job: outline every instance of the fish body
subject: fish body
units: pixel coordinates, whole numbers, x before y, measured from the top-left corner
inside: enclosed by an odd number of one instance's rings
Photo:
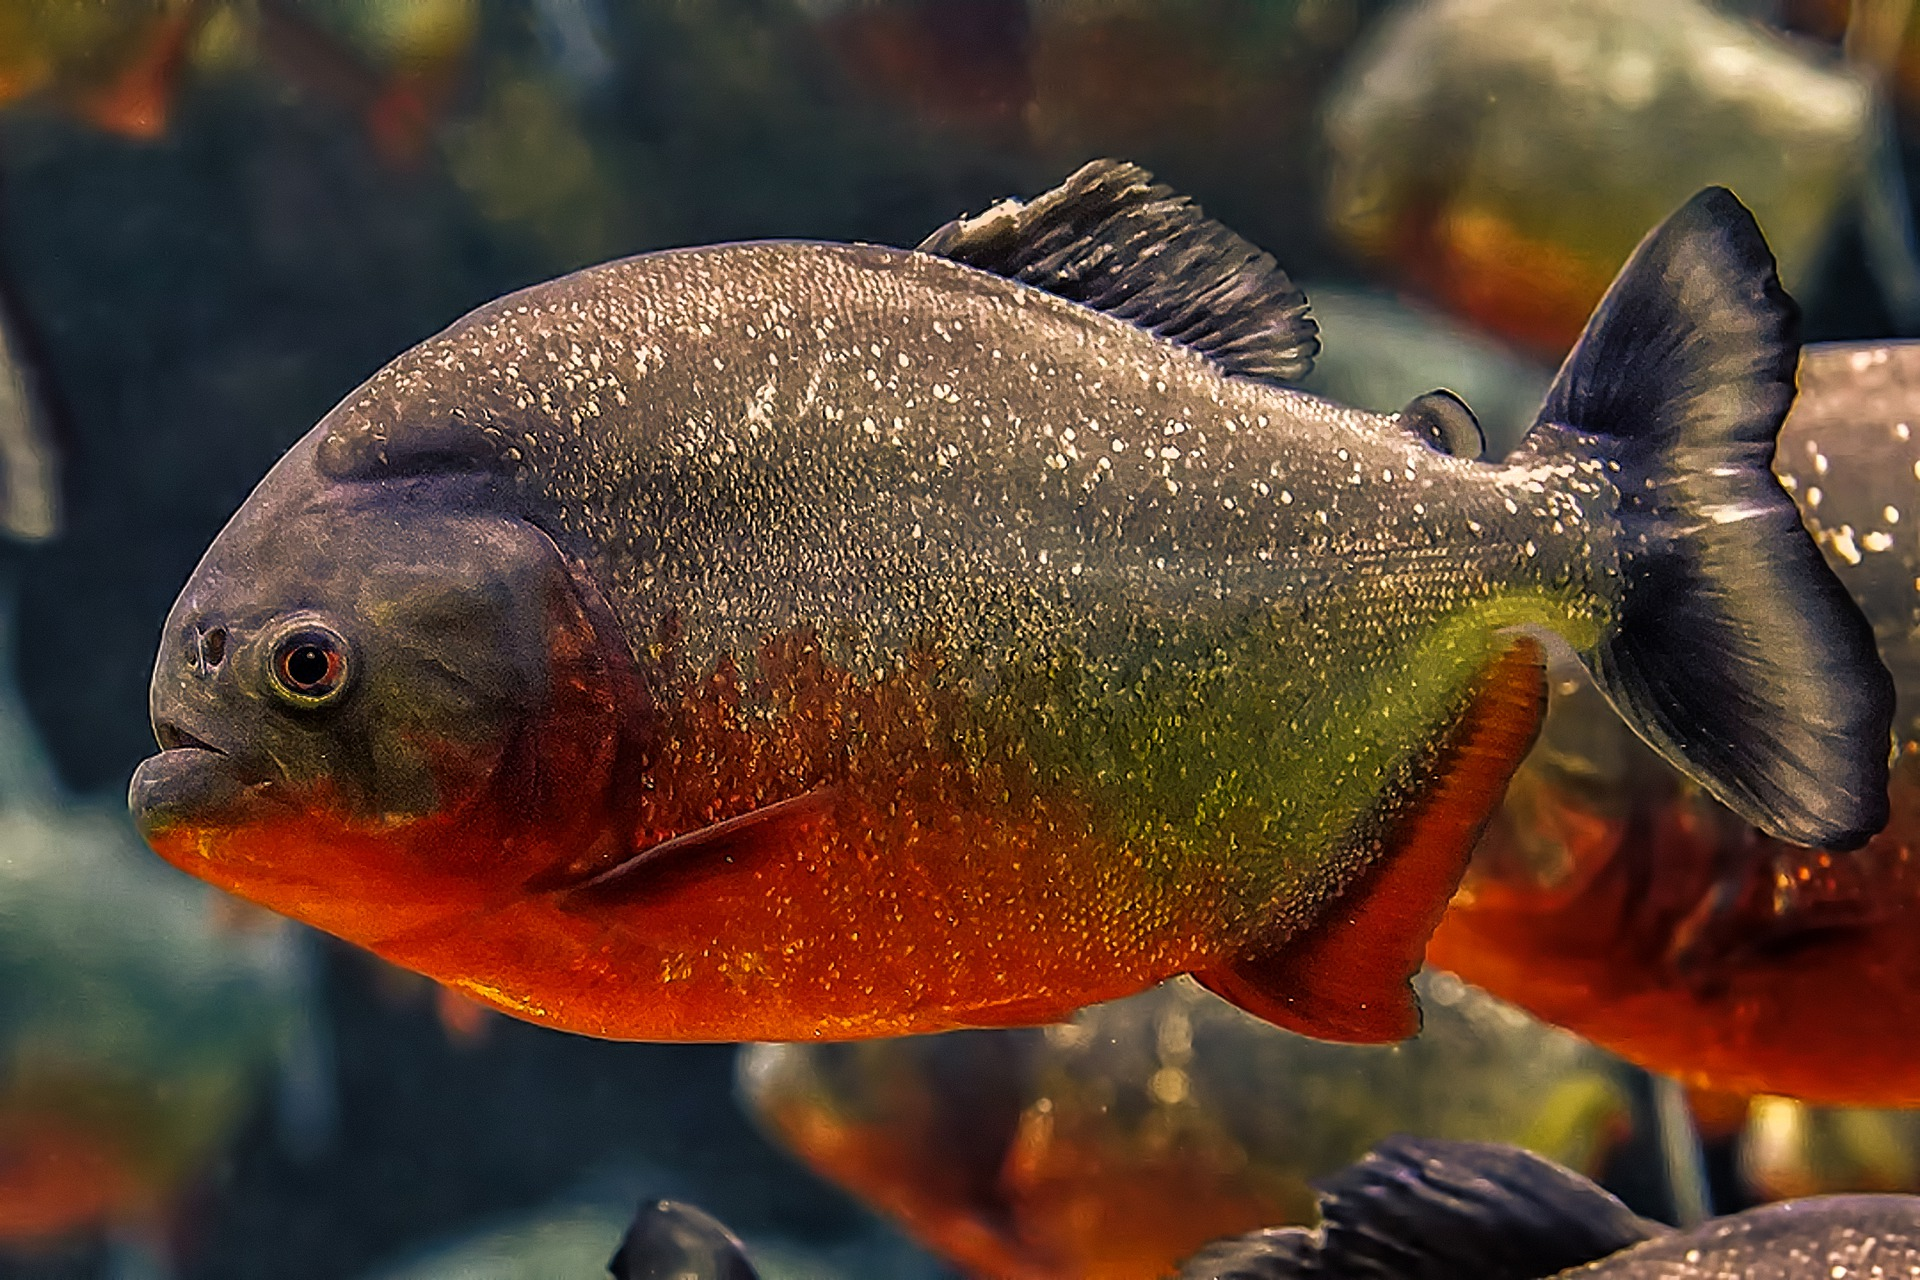
[[[1841,1280],[1906,1273],[1920,1266],[1920,1197],[1885,1195],[1815,1197],[1756,1208],[1680,1232],[1638,1217],[1597,1185],[1538,1156],[1508,1146],[1399,1137],[1383,1143],[1361,1161],[1321,1184],[1322,1227],[1272,1230],[1209,1246],[1183,1267],[1180,1280],[1294,1280],[1375,1275],[1440,1280],[1705,1280]]]
[[[1871,622],[1898,694],[1888,826],[1861,849],[1842,856],[1767,837],[1689,785],[1632,739],[1586,681],[1569,669],[1534,755],[1523,765],[1428,953],[1431,961],[1647,1067],[1705,1087],[1741,1093],[1776,1093],[1838,1105],[1894,1107],[1920,1105],[1920,929],[1920,548],[1912,527],[1920,500],[1920,343],[1809,346],[1802,361],[1800,397],[1782,430],[1775,465],[1836,573]]]
[[[135,775],[132,802],[154,847],[181,867],[526,1018],[606,1037],[718,1039],[849,1037],[1036,1022],[1188,972],[1264,1016],[1326,1036],[1396,1039],[1415,1025],[1406,979],[1474,835],[1534,732],[1541,703],[1537,627],[1619,674],[1611,687],[1640,729],[1758,821],[1844,845],[1876,826],[1886,683],[1858,621],[1759,460],[1791,392],[1791,310],[1751,221],[1725,193],[1703,195],[1657,235],[1553,390],[1545,421],[1507,464],[1481,464],[1440,450],[1422,413],[1368,415],[1286,388],[1313,353],[1304,300],[1269,259],[1133,168],[1101,161],[1045,196],[947,226],[921,250],[777,242],[646,255],[577,274],[487,306],[378,372],[283,458],[211,548],[166,624],[152,689],[159,754]],[[1786,713],[1742,729],[1739,759],[1714,746],[1727,708],[1644,672],[1702,643],[1733,686]],[[1624,335],[1696,329],[1711,307],[1710,371],[1636,363],[1628,394]],[[1708,543],[1752,590],[1643,615]],[[1697,502],[1728,515],[1644,555]],[[1675,482],[1677,442],[1723,468]],[[1686,398],[1704,379],[1733,398],[1703,417]],[[1800,620],[1829,621],[1809,649]]]

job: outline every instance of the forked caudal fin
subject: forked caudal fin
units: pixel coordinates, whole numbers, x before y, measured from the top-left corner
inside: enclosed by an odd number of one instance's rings
[[[1582,654],[1611,703],[1642,738],[1737,813],[1769,834],[1801,844],[1845,849],[1862,843],[1885,823],[1893,691],[1866,621],[1824,561],[1770,468],[1776,433],[1793,399],[1799,349],[1797,308],[1779,284],[1771,253],[1750,213],[1726,189],[1709,187],[1647,236],[1611,286],[1561,370],[1515,460],[1596,463],[1619,494],[1611,571],[1596,565],[1599,639]]]
[[[1184,1265],[1179,1280],[1351,1280],[1361,1277],[1401,1280],[1537,1280],[1583,1266],[1668,1232],[1665,1227],[1638,1217],[1617,1199],[1584,1177],[1529,1152],[1495,1144],[1395,1137],[1382,1142],[1357,1163],[1318,1183],[1322,1224],[1317,1228],[1272,1229],[1216,1243],[1199,1252]]]

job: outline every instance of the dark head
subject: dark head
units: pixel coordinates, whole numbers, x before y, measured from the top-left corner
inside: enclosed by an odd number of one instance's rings
[[[368,479],[336,480],[318,464],[325,423],[279,462],[211,547],[167,618],[151,687],[151,719],[162,751],[137,770],[129,798],[143,834],[168,860],[223,887],[357,941],[390,936],[573,861],[591,860],[617,820],[619,760],[633,742],[637,701],[629,654],[590,581],[535,524],[514,510],[511,483],[482,471],[458,468]]]

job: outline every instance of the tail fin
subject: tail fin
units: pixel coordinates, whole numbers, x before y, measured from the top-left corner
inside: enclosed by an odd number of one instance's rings
[[[1602,601],[1599,639],[1583,656],[1611,703],[1638,734],[1730,808],[1768,833],[1803,845],[1856,847],[1885,824],[1893,690],[1867,623],[1801,526],[1795,506],[1770,471],[1775,435],[1793,399],[1799,348],[1797,308],[1779,284],[1771,253],[1750,213],[1725,189],[1708,187],[1647,236],[1609,289],[1562,368],[1517,456],[1597,464],[1618,494],[1613,572],[1595,584]]]

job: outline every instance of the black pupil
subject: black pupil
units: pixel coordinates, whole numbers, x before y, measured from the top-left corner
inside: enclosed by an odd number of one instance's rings
[[[327,649],[318,644],[309,642],[300,644],[289,652],[285,661],[285,671],[290,683],[304,691],[310,691],[326,684],[331,668],[331,656]]]

